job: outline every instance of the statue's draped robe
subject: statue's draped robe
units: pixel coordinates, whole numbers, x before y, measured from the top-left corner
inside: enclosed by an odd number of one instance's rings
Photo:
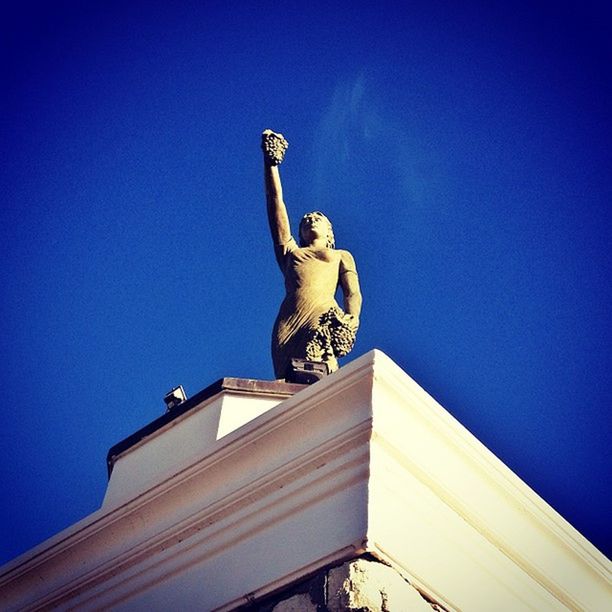
[[[285,378],[292,358],[306,358],[305,349],[319,323],[319,317],[333,307],[338,307],[335,296],[339,278],[341,257],[338,251],[328,248],[299,247],[292,237],[287,243],[276,247],[276,257],[285,278],[286,295],[281,307],[274,326],[272,340],[272,354],[276,378]]]

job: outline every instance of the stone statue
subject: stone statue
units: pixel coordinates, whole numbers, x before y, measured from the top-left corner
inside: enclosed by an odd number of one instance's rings
[[[282,135],[266,129],[262,135],[262,144],[268,217],[276,258],[285,279],[286,294],[273,328],[272,353],[276,378],[291,378],[292,359],[299,359],[326,364],[328,373],[338,369],[337,358],[345,355],[352,349],[358,327],[362,301],[354,258],[347,250],[336,250],[331,222],[320,212],[307,213],[302,219],[299,228],[299,246],[292,236],[286,207],[283,198],[279,169],[288,144]],[[335,295],[338,285],[342,290],[344,301],[344,311],[336,304]]]

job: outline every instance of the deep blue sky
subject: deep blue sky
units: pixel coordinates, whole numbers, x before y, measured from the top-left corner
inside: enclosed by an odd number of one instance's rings
[[[611,102],[609,15],[593,3],[374,3],[212,2],[35,3],[3,16],[1,28],[0,187],[1,375],[0,562],[11,558],[98,508],[106,486],[105,456],[110,447],[164,412],[163,393],[181,382],[191,395],[222,376],[273,378],[268,338],[284,290],[271,248],[265,216],[258,134],[266,127],[284,132],[291,144],[282,171],[286,198],[295,226],[302,213],[320,208],[333,220],[338,247],[349,249],[356,257],[364,296],[362,327],[351,359],[375,347],[383,350],[597,547],[610,554],[611,327]]]

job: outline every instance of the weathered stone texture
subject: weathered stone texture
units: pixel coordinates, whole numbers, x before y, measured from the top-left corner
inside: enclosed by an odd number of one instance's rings
[[[280,602],[273,607],[272,612],[317,612],[317,605],[313,603],[310,597],[307,593],[301,593],[293,596],[285,600]]]
[[[422,597],[419,592],[406,581],[392,568],[382,564],[364,559],[359,559],[345,563],[339,567],[331,569],[328,573],[327,590],[327,607],[330,612],[432,612],[432,608]]]
[[[394,569],[377,561],[366,558],[359,558],[347,562],[339,566],[323,569],[307,580],[292,587],[262,602],[239,608],[251,612],[432,612],[436,610],[444,612],[444,608],[429,602]]]

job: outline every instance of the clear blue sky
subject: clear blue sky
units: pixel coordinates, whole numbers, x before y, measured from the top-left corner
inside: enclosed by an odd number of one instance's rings
[[[286,198],[295,226],[302,213],[319,208],[333,220],[338,247],[351,250],[358,264],[364,297],[361,330],[351,360],[375,347],[383,350],[572,524],[604,552],[610,554],[611,240],[610,16],[593,3],[484,2],[326,3],[310,2],[125,2],[33,3],[3,15],[1,35],[0,184],[1,374],[0,562],[13,557],[100,507],[106,484],[107,449],[164,412],[163,393],[180,383],[191,395],[222,376],[273,378],[268,339],[284,288],[274,261],[265,217],[259,134],[266,127],[283,132],[291,142],[282,171]]]

